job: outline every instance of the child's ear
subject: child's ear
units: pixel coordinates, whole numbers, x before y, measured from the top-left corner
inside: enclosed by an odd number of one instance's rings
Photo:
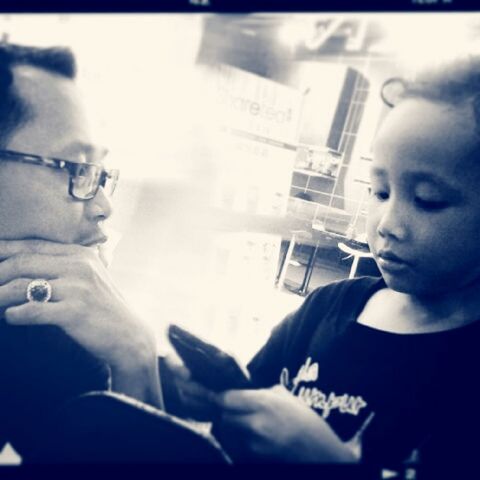
[[[477,131],[480,135],[480,94],[476,94],[472,102],[473,109],[476,126],[475,124],[475,131]]]

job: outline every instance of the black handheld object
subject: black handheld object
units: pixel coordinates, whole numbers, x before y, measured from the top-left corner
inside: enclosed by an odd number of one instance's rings
[[[192,374],[192,378],[209,389],[216,392],[232,389],[240,389],[251,388],[251,384],[248,371],[239,364],[232,356],[181,328],[175,325],[170,325],[168,331],[169,338],[173,346],[185,364]]]

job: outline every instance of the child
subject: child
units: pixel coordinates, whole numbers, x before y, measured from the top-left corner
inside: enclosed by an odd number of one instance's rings
[[[372,168],[368,228],[369,245],[383,278],[359,278],[337,282],[318,289],[309,296],[299,310],[286,318],[274,331],[266,344],[249,364],[249,370],[258,390],[232,390],[214,397],[221,410],[220,438],[227,448],[234,437],[251,457],[277,461],[312,462],[402,462],[418,451],[423,462],[475,458],[476,444],[473,438],[480,424],[478,411],[472,389],[478,374],[477,346],[480,339],[480,251],[478,243],[480,228],[480,158],[476,158],[480,145],[480,63],[475,59],[468,59],[424,74],[411,82],[403,82],[405,91],[382,125],[376,137]],[[184,400],[199,387],[177,379]]]

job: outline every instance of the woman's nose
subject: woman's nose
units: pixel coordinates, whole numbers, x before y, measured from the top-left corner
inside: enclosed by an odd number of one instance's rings
[[[97,192],[94,198],[89,201],[87,209],[90,219],[94,220],[103,221],[108,219],[112,214],[113,210],[110,198],[105,194],[103,187],[100,187]]]

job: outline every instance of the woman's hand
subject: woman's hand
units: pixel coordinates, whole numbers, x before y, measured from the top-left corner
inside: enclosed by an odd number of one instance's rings
[[[33,325],[48,324],[57,325],[93,355],[109,364],[112,372],[112,389],[160,407],[162,402],[158,372],[154,334],[130,310],[115,287],[97,248],[70,245],[38,240],[19,241],[0,241],[0,308],[5,308],[5,320],[12,325]],[[52,297],[48,303],[28,302],[26,296],[28,284],[38,278],[46,279],[52,285]]]
[[[343,443],[321,416],[316,413],[300,399],[288,392],[283,386],[279,385],[269,389],[257,390],[231,390],[217,396],[217,403],[223,409],[222,420],[230,431],[235,430],[243,438],[243,442],[248,451],[258,456],[270,459],[293,462],[324,462],[336,463],[355,462],[359,460],[348,446]]]

